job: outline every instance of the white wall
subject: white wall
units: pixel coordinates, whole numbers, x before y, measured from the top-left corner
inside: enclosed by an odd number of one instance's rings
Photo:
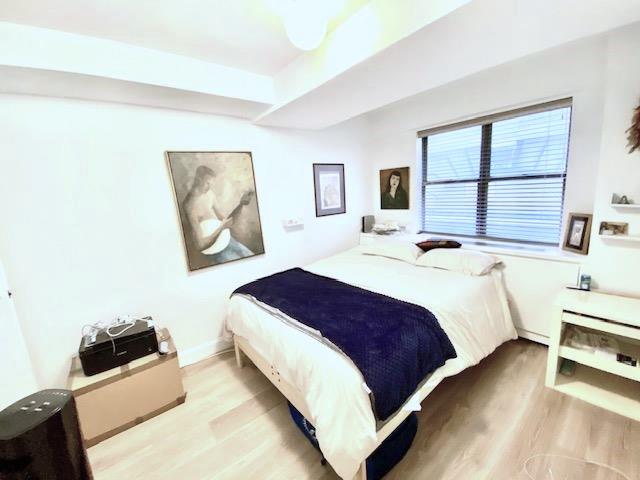
[[[626,151],[626,130],[630,124],[633,110],[640,100],[640,57],[637,52],[640,41],[640,24],[550,50],[544,53],[501,66],[402,101],[370,114],[369,153],[372,163],[369,175],[373,186],[369,211],[381,220],[396,220],[409,223],[417,230],[420,226],[420,167],[421,155],[416,137],[418,130],[512,108],[570,96],[574,98],[565,202],[565,222],[569,212],[595,213],[589,254],[583,261],[583,272],[592,274],[595,286],[606,291],[640,295],[640,283],[636,277],[640,269],[640,246],[609,240],[604,241],[598,237],[598,225],[601,220],[630,222],[630,234],[640,235],[640,214],[622,214],[609,206],[612,192],[626,193],[640,204],[640,153],[629,155]],[[380,210],[378,172],[381,168],[412,166],[411,207],[409,211]]]
[[[0,52],[0,65],[60,72],[66,72],[115,79],[147,85],[151,85],[238,99],[270,105],[275,100],[273,82],[270,77],[193,58],[97,37],[69,33],[62,28],[50,29],[4,22],[0,22],[0,40],[4,48]]]
[[[629,222],[629,234],[640,236],[640,213],[623,213],[610,207],[612,193],[628,194],[636,203],[640,203],[640,151],[629,155],[626,147],[627,141],[625,132],[630,126],[634,108],[640,103],[640,23],[614,33],[609,39],[607,54],[604,118],[596,194],[594,208],[594,224],[589,257],[585,270],[592,274],[599,287],[605,290],[640,296],[640,244],[630,244],[612,240],[604,240],[598,237],[598,228],[601,221]]]
[[[630,221],[632,233],[640,235],[640,214],[624,215],[609,208],[611,192],[631,194],[640,204],[640,154],[626,154],[624,133],[639,96],[640,60],[634,47],[640,44],[640,29],[637,25],[609,35],[575,43],[477,74],[370,114],[367,118],[320,132],[263,128],[225,117],[112,104],[25,96],[0,96],[0,141],[4,148],[0,161],[0,251],[15,293],[15,302],[41,386],[62,385],[83,324],[109,320],[122,313],[150,314],[171,330],[181,350],[204,354],[219,346],[225,301],[233,288],[262,274],[305,263],[356,244],[362,213],[414,222],[418,228],[420,186],[416,130],[497,111],[568,96],[575,98],[565,211],[595,212],[592,248],[584,266],[601,288],[639,295],[640,249],[629,245],[602,242],[596,235],[600,220]],[[164,158],[164,150],[252,150],[267,254],[193,273],[187,272],[180,230]],[[348,214],[316,219],[314,211],[312,166],[314,162],[345,163]],[[411,211],[379,211],[378,169],[408,165],[412,167]],[[305,230],[286,233],[280,225],[282,218],[304,216]]]
[[[24,340],[24,336],[16,315],[8,283],[5,276],[1,259],[0,261],[0,323],[2,330],[0,337],[0,350],[1,354],[0,365],[0,377],[2,381],[0,385],[0,410],[37,390],[37,386],[31,360]]]
[[[370,156],[374,165],[370,173],[375,187],[372,192],[373,213],[378,217],[410,222],[416,228],[420,228],[421,174],[421,154],[416,132],[422,129],[456,122],[465,119],[560,98],[574,97],[565,211],[592,211],[600,146],[604,76],[603,71],[607,43],[603,37],[564,46],[536,56],[504,65],[408,99],[369,115],[371,125]],[[409,211],[380,210],[378,171],[381,169],[411,165],[412,189]]]
[[[368,115],[370,126],[369,157],[373,160],[370,175],[372,187],[370,209],[378,220],[395,220],[410,224],[412,231],[421,227],[421,142],[415,137],[418,130],[443,125],[483,115],[560,98],[573,97],[573,110],[565,210],[592,212],[600,145],[606,47],[605,38],[596,38],[568,45],[534,56],[498,67],[413,97]],[[547,338],[554,294],[563,286],[576,281],[579,264],[502,255],[505,266],[505,279],[514,321],[520,335],[541,341]],[[411,166],[411,187],[410,210],[380,210],[379,169]]]
[[[170,329],[180,350],[202,346],[200,354],[212,350],[220,338],[226,298],[235,287],[268,273],[306,263],[356,244],[365,201],[369,198],[368,185],[362,180],[367,172],[362,144],[363,124],[354,122],[321,133],[256,127],[242,121],[225,117],[104,103],[21,96],[0,96],[0,144],[4,145],[0,163],[0,252],[15,293],[15,302],[41,385],[63,385],[71,355],[77,350],[82,325],[99,321],[108,321],[123,313],[149,314]],[[192,273],[187,271],[181,234],[164,156],[165,150],[252,150],[266,254]],[[312,167],[313,162],[345,163],[347,215],[315,218]],[[305,219],[304,231],[284,232],[280,220],[299,215]]]

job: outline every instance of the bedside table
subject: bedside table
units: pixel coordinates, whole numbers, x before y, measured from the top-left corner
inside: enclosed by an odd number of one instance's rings
[[[67,389],[72,391],[76,401],[82,435],[87,448],[184,403],[186,398],[176,349],[167,328],[157,333],[169,343],[169,352],[165,355],[155,353],[139,358],[124,365],[89,377],[85,376],[77,356],[73,358],[68,378]]]
[[[558,297],[555,303],[550,335],[546,379],[546,386],[621,415],[640,421],[640,362],[635,366],[628,365],[611,358],[567,345],[563,342],[567,325],[574,325],[593,332],[611,337],[632,350],[636,359],[640,360],[640,299],[600,293],[572,290],[565,290]],[[575,373],[570,377],[558,373],[562,358],[576,361]]]

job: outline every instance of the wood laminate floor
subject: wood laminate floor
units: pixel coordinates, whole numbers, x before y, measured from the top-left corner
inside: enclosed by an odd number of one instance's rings
[[[385,479],[466,480],[530,480],[523,467],[529,457],[544,453],[581,458],[611,465],[624,473],[629,480],[640,480],[640,424],[543,387],[547,348],[524,339],[506,343],[479,365],[443,382],[423,403],[419,418],[418,433],[408,454]],[[221,355],[184,369],[185,388],[188,392],[187,403],[88,449],[96,480],[153,479],[199,480],[204,479],[315,479],[329,480],[338,478],[330,467],[321,465],[319,455],[290,421],[285,399],[254,366],[237,369],[232,353]],[[625,480],[624,476],[604,474],[602,469],[582,465],[560,457],[533,457],[528,464],[534,480]]]

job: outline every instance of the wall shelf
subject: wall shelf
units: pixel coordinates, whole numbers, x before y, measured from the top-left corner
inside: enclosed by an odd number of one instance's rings
[[[640,242],[640,236],[620,235],[607,235],[599,234],[599,237],[606,240],[612,240],[628,242]]]
[[[640,211],[640,204],[616,204],[612,203],[611,206],[614,208],[618,209],[636,211]]]

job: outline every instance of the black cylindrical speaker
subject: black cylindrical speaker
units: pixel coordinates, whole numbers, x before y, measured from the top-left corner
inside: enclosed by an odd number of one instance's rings
[[[81,435],[75,402],[71,392],[66,390],[50,389],[35,393],[16,402],[0,412],[0,480],[84,480],[93,478]]]

